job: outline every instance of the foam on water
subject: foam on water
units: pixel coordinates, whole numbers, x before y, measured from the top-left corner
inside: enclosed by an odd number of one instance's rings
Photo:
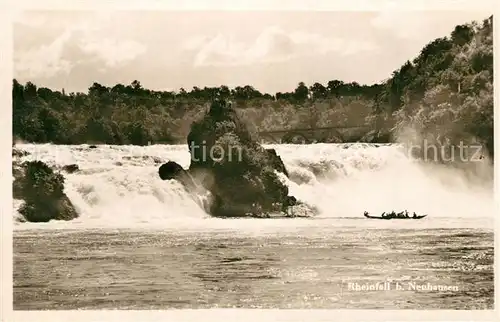
[[[434,217],[487,217],[493,214],[493,197],[492,182],[473,183],[459,169],[442,166],[425,165],[407,157],[399,146],[391,145],[374,146],[365,144],[357,145],[339,145],[335,146],[323,144],[312,146],[288,146],[278,150],[290,172],[291,181],[289,185],[291,192],[299,198],[319,207],[323,217],[359,216],[364,211],[377,214],[390,210],[400,211],[406,209],[411,213],[428,214]],[[473,165],[476,172],[483,173],[489,171],[490,165],[486,163]]]
[[[65,174],[66,180],[65,191],[79,212],[81,217],[69,222],[53,222],[41,224],[26,223],[16,224],[16,229],[51,228],[139,227],[189,229],[242,229],[255,232],[271,228],[286,231],[300,226],[343,225],[361,227],[405,227],[404,221],[359,220],[364,210],[376,214],[393,210],[428,214],[428,220],[412,221],[412,227],[484,226],[490,226],[494,207],[492,183],[474,184],[459,171],[448,167],[423,165],[407,158],[397,145],[344,144],[289,145],[272,146],[282,158],[290,174],[290,179],[283,177],[295,197],[321,210],[316,219],[277,219],[273,220],[253,219],[228,220],[211,218],[203,211],[198,200],[189,195],[180,184],[174,181],[162,181],[156,172],[163,161],[174,160],[187,169],[189,165],[189,155],[186,146],[99,146],[95,149],[90,149],[86,146],[65,146],[24,144],[16,146],[31,153],[22,160],[38,159],[55,166],[77,164],[81,171],[73,174]],[[489,164],[477,163],[476,171],[491,171]],[[19,208],[19,202],[15,202],[14,209]]]

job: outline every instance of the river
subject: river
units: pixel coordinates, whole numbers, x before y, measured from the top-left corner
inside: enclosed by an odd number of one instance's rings
[[[21,144],[16,147],[32,153],[23,160],[39,159],[55,166],[77,163],[81,171],[66,175],[65,191],[81,215],[70,222],[14,223],[14,310],[95,309],[241,308],[331,308],[492,309],[494,300],[493,269],[493,190],[491,181],[478,180],[479,174],[492,170],[486,162],[475,164],[475,176],[467,176],[452,167],[428,165],[409,159],[398,145],[348,144],[274,145],[290,173],[290,179],[284,178],[293,196],[318,210],[318,214],[311,218],[271,219],[211,219],[179,183],[159,180],[157,171],[161,162],[172,160],[186,167],[190,164],[186,146],[99,146],[93,150],[85,146],[66,146]],[[377,215],[385,211],[405,211],[429,215],[422,220],[367,220],[362,215],[364,210]],[[14,200],[14,209],[20,205]]]

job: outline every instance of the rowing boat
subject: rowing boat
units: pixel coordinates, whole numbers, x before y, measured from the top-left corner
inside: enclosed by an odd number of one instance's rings
[[[403,216],[392,215],[378,216],[372,216],[365,212],[364,215],[366,218],[373,219],[382,219],[386,220],[395,219],[421,219],[427,216],[428,215],[412,216],[407,216],[409,217]]]

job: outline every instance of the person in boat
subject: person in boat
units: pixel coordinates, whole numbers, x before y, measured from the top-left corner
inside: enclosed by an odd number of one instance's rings
[[[409,218],[409,215],[407,210],[405,210],[405,218]]]
[[[366,218],[369,214],[367,211],[364,211],[364,215]]]
[[[416,218],[417,216],[417,215],[414,211],[413,213],[413,218]]]

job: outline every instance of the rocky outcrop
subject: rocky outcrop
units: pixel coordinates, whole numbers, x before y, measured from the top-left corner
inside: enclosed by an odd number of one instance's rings
[[[289,178],[289,174],[282,160],[277,154],[275,149],[266,149],[266,151],[268,155],[269,161],[274,169],[284,174]]]
[[[197,186],[190,174],[180,165],[173,161],[170,161],[160,166],[159,171],[159,175],[162,180],[170,180],[172,179],[177,180],[183,184],[188,190],[192,192],[196,190]]]
[[[246,126],[238,117],[234,109],[227,102],[220,100],[216,100],[212,104],[207,114],[199,121],[192,124],[191,130],[187,138],[187,142],[191,156],[189,175],[211,193],[212,199],[209,209],[210,215],[219,217],[265,216],[266,213],[285,211],[287,207],[296,203],[296,199],[288,195],[288,187],[281,182],[275,171],[289,175],[282,161],[273,149],[266,150],[253,139]],[[160,178],[176,178],[184,175],[184,169],[178,165],[166,163],[160,169]]]
[[[12,150],[12,156],[16,158],[16,157],[19,158],[29,155],[30,154],[26,151],[14,148]]]
[[[13,198],[25,201],[19,211],[27,222],[47,222],[51,220],[70,220],[79,216],[76,210],[64,192],[64,177],[59,173],[55,173],[51,168],[41,161],[31,161],[20,164],[17,162],[13,162],[13,173],[14,177],[13,188]]]
[[[70,173],[74,173],[78,171],[79,171],[79,166],[76,164],[70,164],[62,167],[62,170],[66,172],[72,174]]]

